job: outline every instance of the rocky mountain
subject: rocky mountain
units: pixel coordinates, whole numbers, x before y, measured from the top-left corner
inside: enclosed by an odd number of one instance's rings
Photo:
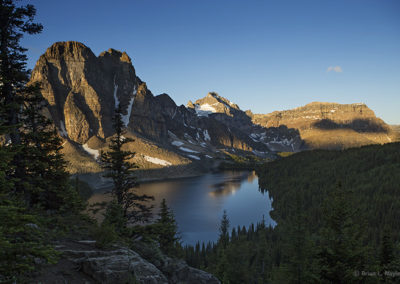
[[[253,114],[249,111],[244,112],[235,104],[215,93],[210,93],[205,97],[194,102],[193,104],[190,100],[187,105],[188,109],[195,113],[200,117],[208,117],[220,122],[228,127],[229,131],[234,131],[234,133],[239,133],[244,141],[253,146],[253,153],[259,154],[259,151],[299,151],[304,149],[304,144],[300,137],[299,132],[295,129],[291,129],[284,125],[272,126],[265,127],[254,123],[252,119]]]
[[[276,151],[299,151],[310,148],[329,147],[344,147],[364,144],[388,142],[391,138],[387,125],[376,117],[365,105],[344,105],[321,103],[314,103],[298,109],[262,115],[242,110],[235,104],[215,93],[210,93],[205,97],[185,106],[179,106],[166,94],[154,96],[143,81],[137,76],[130,57],[126,53],[111,49],[97,56],[81,42],[56,42],[40,57],[32,73],[30,84],[39,83],[42,88],[42,93],[48,104],[49,113],[64,140],[64,152],[69,163],[71,172],[97,172],[101,170],[97,161],[100,149],[105,149],[112,133],[112,116],[115,108],[119,103],[122,107],[123,119],[128,131],[127,136],[136,140],[126,146],[137,153],[134,161],[142,168],[150,168],[191,164],[199,161],[203,164],[211,163],[217,158],[223,158],[226,152],[255,155],[265,157]],[[352,134],[351,142],[346,138],[348,133]]]
[[[268,114],[256,114],[252,116],[253,123],[266,127],[276,127],[283,125],[292,128],[297,129],[308,148],[317,148],[340,149],[371,144],[381,144],[394,141],[396,137],[393,129],[382,120],[376,117],[373,111],[364,104],[360,103],[354,104],[343,104],[320,102],[314,102],[301,107],[284,111],[278,111]]]
[[[396,140],[399,141],[400,141],[400,125],[391,125],[391,128],[394,134]]]
[[[289,131],[284,127],[266,129],[252,124],[247,115],[242,112],[237,105],[231,103],[229,111],[207,115],[194,109],[176,105],[174,101],[166,94],[154,96],[143,81],[137,76],[131,60],[126,53],[110,49],[97,56],[84,44],[77,42],[57,42],[47,49],[39,59],[32,73],[30,84],[39,83],[42,87],[42,94],[47,101],[50,114],[61,135],[65,140],[64,151],[72,166],[71,171],[101,171],[96,162],[100,150],[106,147],[108,138],[113,134],[112,119],[114,108],[120,103],[123,111],[123,119],[128,130],[128,135],[136,140],[128,146],[137,153],[135,162],[144,167],[159,167],[186,164],[197,161],[205,160],[220,156],[222,151],[238,151],[252,153],[264,157],[270,150],[267,143],[271,141],[286,141],[297,140],[295,144],[287,143],[282,145],[287,151],[300,150],[301,141],[296,131]],[[228,101],[212,93],[202,100],[206,103],[209,99]]]

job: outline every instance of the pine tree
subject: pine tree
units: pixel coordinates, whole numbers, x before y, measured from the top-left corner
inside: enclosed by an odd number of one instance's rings
[[[0,198],[0,283],[28,283],[28,274],[36,269],[38,259],[47,261],[49,263],[55,263],[57,259],[57,253],[46,241],[43,234],[38,217],[28,211],[20,201],[12,197],[5,199]]]
[[[0,103],[6,111],[3,113],[1,118],[6,126],[17,126],[19,122],[19,113],[22,102],[21,95],[29,78],[29,70],[26,70],[26,64],[27,58],[25,54],[26,49],[21,47],[19,43],[24,33],[31,34],[36,34],[42,31],[42,25],[33,22],[36,11],[33,5],[29,5],[18,7],[15,6],[14,1],[10,0],[0,0],[0,94]],[[16,145],[20,144],[20,139],[19,128],[13,127],[8,134],[12,143]],[[14,157],[18,160],[21,156],[17,153]],[[18,172],[18,168],[15,170]]]
[[[1,0],[0,5],[0,24],[1,30],[0,53],[0,77],[1,81],[0,88],[1,92],[0,103],[2,110],[0,117],[3,124],[10,129],[6,135],[10,140],[9,148],[14,152],[13,159],[10,163],[13,169],[6,172],[8,178],[14,181],[13,194],[18,194],[24,199],[28,207],[39,205],[45,209],[58,210],[62,207],[69,210],[73,207],[79,207],[80,200],[76,193],[68,186],[68,175],[65,169],[66,164],[60,152],[61,148],[61,141],[53,125],[42,113],[46,103],[41,95],[39,85],[27,86],[30,71],[26,69],[26,49],[20,46],[19,42],[24,33],[31,34],[41,33],[42,25],[33,22],[36,11],[32,4],[17,8],[12,0]]]
[[[227,254],[227,248],[229,241],[229,228],[230,222],[228,218],[226,210],[224,210],[219,229],[219,233],[220,232],[217,244],[217,255],[216,276],[224,283],[229,283],[229,273],[228,275],[229,264]]]
[[[309,260],[314,257],[313,253],[313,249],[310,243],[310,237],[306,227],[306,217],[302,203],[301,193],[297,190],[296,190],[293,202],[293,216],[289,216],[289,220],[287,220],[286,229],[284,236],[286,243],[286,247],[284,251],[288,258],[286,265],[282,265],[285,272],[285,277],[288,283],[295,283],[316,282],[317,276],[312,273],[312,266]]]
[[[394,284],[398,278],[396,280],[391,277],[387,277],[387,276],[385,272],[390,271],[396,271],[397,267],[396,268],[394,249],[394,245],[392,240],[390,228],[386,227],[385,227],[382,233],[380,248],[379,260],[380,268],[380,272],[382,279],[383,283],[392,283],[391,281],[392,279]]]
[[[26,86],[29,76],[29,71],[25,69],[26,61],[25,49],[20,46],[19,42],[24,33],[33,34],[38,33],[42,30],[42,26],[33,22],[36,11],[32,5],[16,7],[13,0],[0,0],[0,134],[2,138],[0,146],[0,283],[28,283],[27,274],[36,269],[38,260],[50,262],[55,260],[56,253],[46,242],[40,222],[46,219],[39,216],[27,205],[34,205],[28,197],[34,192],[40,192],[39,188],[58,190],[58,194],[53,200],[58,202],[67,200],[69,198],[62,198],[66,193],[61,185],[66,181],[58,176],[53,179],[49,178],[54,172],[54,164],[43,167],[41,173],[46,172],[46,176],[37,176],[33,179],[34,173],[27,175],[27,167],[34,168],[45,155],[38,155],[29,163],[25,154],[31,149],[39,144],[43,146],[43,140],[38,139],[35,143],[28,134],[34,132],[24,120],[25,112],[32,104],[27,95],[38,96],[37,89]],[[60,161],[58,155],[50,157],[56,164]],[[40,131],[34,135],[41,136]]]
[[[161,250],[168,255],[172,256],[175,255],[175,247],[180,238],[178,236],[177,226],[173,212],[168,207],[165,199],[163,199],[160,206],[160,211],[158,215],[159,217],[156,222],[159,237],[158,238]],[[196,246],[196,252],[198,252],[197,245]]]
[[[393,244],[391,238],[391,233],[389,228],[385,227],[382,234],[381,241],[380,261],[380,265],[383,267],[390,264],[394,259],[394,252],[393,254],[394,249]]]
[[[340,183],[327,199],[324,209],[324,223],[321,232],[319,259],[320,269],[320,275],[321,279],[329,281],[332,283],[352,283],[361,281],[353,272],[363,270],[365,249],[362,248],[363,244],[362,238],[361,229],[355,221],[355,210],[352,206],[352,200],[350,192],[342,188]]]
[[[151,216],[152,205],[145,204],[150,200],[154,200],[152,196],[138,194],[133,190],[137,185],[136,178],[134,174],[134,169],[138,167],[133,162],[129,161],[134,157],[135,153],[131,151],[127,151],[123,150],[123,145],[134,140],[123,136],[126,133],[122,119],[121,110],[121,105],[117,106],[113,119],[113,123],[115,134],[111,139],[108,152],[101,151],[101,162],[102,168],[106,170],[104,177],[111,178],[114,185],[111,192],[117,202],[122,208],[127,222],[135,223],[140,222],[146,222]]]
[[[108,203],[104,214],[104,219],[101,225],[101,227],[105,228],[109,228],[117,234],[122,235],[126,232],[126,226],[127,222],[122,206],[119,204],[114,200],[112,200],[112,201]]]
[[[47,210],[61,210],[82,209],[82,204],[81,199],[75,187],[71,186],[69,182],[69,175],[66,171],[66,163],[61,152],[62,146],[62,141],[52,123],[43,113],[46,103],[42,96],[38,85],[34,85],[26,88],[23,96],[24,102],[20,119],[22,125],[20,129],[21,145],[20,149],[22,155],[19,165],[23,170],[23,175],[18,177],[20,186],[23,190],[24,196],[28,206],[39,206]]]
[[[13,189],[14,185],[13,180],[9,178],[10,174],[16,169],[12,163],[13,158],[15,154],[12,150],[9,144],[5,141],[1,141],[0,144],[0,199],[1,201],[4,197],[4,201]],[[0,119],[0,137],[4,137],[9,131],[10,127],[4,125],[4,121]],[[0,104],[0,116],[5,110]]]
[[[230,222],[228,218],[226,210],[224,210],[219,229],[220,234],[219,235],[218,243],[221,243],[224,249],[225,249],[229,241],[229,230]]]

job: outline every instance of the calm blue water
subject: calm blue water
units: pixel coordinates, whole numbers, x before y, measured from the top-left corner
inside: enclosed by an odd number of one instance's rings
[[[271,211],[271,201],[267,192],[263,193],[259,192],[258,179],[255,172],[245,171],[226,171],[218,173],[208,174],[198,177],[148,183],[141,184],[136,190],[136,192],[154,196],[155,214],[157,214],[160,202],[165,198],[169,207],[173,210],[178,226],[181,238],[183,244],[187,244],[194,245],[198,241],[202,242],[217,241],[219,231],[218,231],[223,211],[226,210],[230,221],[230,230],[238,225],[247,227],[252,223],[261,222],[264,216],[265,224],[274,226],[276,222],[270,218],[269,212]],[[91,198],[91,202],[97,202],[109,199],[102,194],[96,194]]]
[[[162,199],[165,198],[168,205],[174,212],[178,225],[183,244],[190,244],[194,245],[197,241],[216,241],[218,237],[218,230],[223,211],[225,209],[230,220],[231,228],[243,225],[247,227],[252,223],[261,222],[264,216],[266,225],[275,225],[269,214],[271,210],[271,201],[267,192],[263,194],[259,190],[258,183],[258,179],[254,172],[234,171],[223,171],[225,172],[204,175],[199,177],[143,184],[136,191],[154,196],[157,207]]]

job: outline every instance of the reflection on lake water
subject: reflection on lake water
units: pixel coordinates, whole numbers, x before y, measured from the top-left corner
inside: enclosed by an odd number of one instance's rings
[[[244,171],[224,171],[224,172],[209,174],[198,177],[148,183],[141,184],[136,190],[139,193],[155,196],[155,201],[156,213],[162,199],[165,198],[168,205],[174,212],[182,240],[184,244],[190,244],[194,245],[197,241],[216,241],[218,237],[218,231],[220,220],[225,209],[230,220],[231,227],[244,226],[248,226],[252,223],[261,222],[264,216],[266,225],[275,225],[275,222],[270,218],[269,213],[272,208],[268,192],[260,193],[258,185],[258,178],[254,172]],[[109,199],[102,194],[96,194],[91,198],[90,202],[98,202]]]

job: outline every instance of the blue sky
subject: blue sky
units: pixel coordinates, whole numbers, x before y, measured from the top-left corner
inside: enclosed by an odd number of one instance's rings
[[[268,1],[264,0],[166,0],[96,1],[86,0],[52,1],[48,0],[32,1],[24,0],[38,8],[36,20],[44,25],[44,32],[38,35],[25,37],[21,43],[28,48],[29,68],[33,67],[40,55],[54,42],[72,40],[83,42],[97,55],[110,47],[127,52],[132,59],[137,74],[154,94],[167,93],[180,105],[205,96],[210,91],[214,91],[236,103],[244,110],[250,109],[255,113],[267,113],[277,110],[289,109],[315,101],[323,101],[343,103],[365,102],[380,117],[390,124],[400,124],[400,1],[396,0],[325,0]]]

